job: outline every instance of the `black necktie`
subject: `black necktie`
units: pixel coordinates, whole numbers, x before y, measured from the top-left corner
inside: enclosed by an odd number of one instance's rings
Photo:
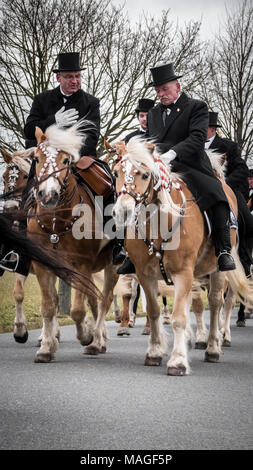
[[[172,110],[175,105],[176,104],[172,103],[166,106],[164,105],[162,105],[162,116],[164,125],[165,125],[166,119],[166,118],[170,113],[167,112],[168,108],[170,110]]]
[[[72,95],[68,96],[65,95],[61,93],[64,103],[68,101],[70,99]]]

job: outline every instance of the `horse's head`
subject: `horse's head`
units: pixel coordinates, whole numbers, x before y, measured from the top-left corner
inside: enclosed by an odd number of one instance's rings
[[[56,141],[50,138],[47,132],[44,134],[40,128],[36,127],[37,150],[34,157],[36,164],[36,179],[37,179],[35,191],[35,196],[37,200],[43,207],[52,208],[56,207],[59,202],[61,196],[65,189],[73,157],[68,152],[61,150],[61,148],[56,145]]]
[[[126,153],[126,145],[124,141],[121,141],[117,142],[111,146],[109,142],[105,139],[104,140],[104,144],[106,152],[107,152],[105,156],[101,157],[101,159],[107,163],[112,171],[113,171],[114,167],[121,159]]]
[[[6,200],[4,208],[7,210],[14,208],[18,208],[20,204],[22,192],[27,182],[28,176],[30,169],[31,163],[31,159],[34,153],[34,148],[22,151],[17,151],[12,154],[10,154],[6,151],[4,149],[0,149],[2,155],[6,164],[6,168],[3,175],[4,193],[11,192],[10,199]]]
[[[155,163],[150,151],[154,149],[137,138],[132,138],[127,145],[127,151],[120,161],[115,165],[113,170],[116,181],[116,185],[117,201],[114,207],[114,216],[117,227],[122,227],[122,225],[131,225],[134,221],[137,214],[142,204],[147,205],[152,201],[154,192],[153,187],[154,179],[153,175],[155,170]]]

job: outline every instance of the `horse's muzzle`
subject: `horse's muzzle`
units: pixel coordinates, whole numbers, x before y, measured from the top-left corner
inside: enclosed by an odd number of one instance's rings
[[[56,207],[56,206],[58,203],[59,199],[59,195],[57,191],[53,190],[47,193],[43,190],[39,190],[37,196],[40,203],[43,207],[52,208]]]

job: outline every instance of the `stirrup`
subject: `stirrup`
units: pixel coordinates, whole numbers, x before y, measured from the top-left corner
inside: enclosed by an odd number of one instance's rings
[[[4,256],[5,257],[1,259],[0,264],[0,268],[10,272],[15,272],[18,266],[19,262],[19,254],[15,252],[12,250]],[[8,268],[8,263],[10,263],[9,267]],[[12,264],[13,262],[13,266],[11,266]],[[14,258],[15,255],[15,260]]]
[[[235,270],[236,268],[234,260],[232,256],[228,251],[224,250],[217,256],[218,265],[219,271],[224,271]],[[225,260],[222,261],[220,258],[225,255],[226,256]]]

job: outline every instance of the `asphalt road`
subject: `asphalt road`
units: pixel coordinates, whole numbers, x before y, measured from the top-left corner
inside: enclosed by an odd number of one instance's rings
[[[144,319],[139,318],[129,337],[117,337],[116,333],[118,325],[108,321],[110,339],[106,354],[94,357],[82,355],[83,349],[75,338],[75,326],[61,327],[61,342],[54,362],[47,364],[37,364],[33,362],[37,350],[36,343],[40,330],[30,331],[27,344],[17,344],[10,333],[0,335],[1,371],[0,416],[1,421],[0,438],[0,449],[23,450],[102,450],[143,450],[231,449],[253,449],[252,409],[253,320],[248,319],[246,328],[236,328],[234,314],[232,320],[232,348],[226,348],[218,364],[212,364],[203,362],[204,351],[192,349],[190,353],[192,374],[186,377],[171,377],[166,375],[166,357],[161,367],[143,367],[148,338],[141,335]],[[169,333],[171,352],[171,325],[165,327]]]

